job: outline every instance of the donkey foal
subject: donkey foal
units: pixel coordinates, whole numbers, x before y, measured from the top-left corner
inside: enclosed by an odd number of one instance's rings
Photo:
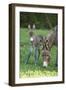
[[[34,56],[35,60],[34,58],[35,62],[35,66],[38,62],[38,61],[40,53],[40,46],[43,38],[41,37],[43,36],[34,35],[34,34],[31,30],[29,33],[30,39],[30,43],[31,43],[27,57],[26,61],[26,65],[27,64],[31,55],[33,50],[34,50]]]

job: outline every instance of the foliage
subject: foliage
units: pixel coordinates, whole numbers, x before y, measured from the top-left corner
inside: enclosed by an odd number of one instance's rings
[[[45,28],[50,29],[50,23],[52,26],[53,27],[57,25],[57,14],[53,14],[49,13],[50,14],[46,13],[36,13],[24,12],[20,12],[20,27],[27,28],[28,24],[35,24],[37,29],[41,29],[39,28],[45,29],[43,28],[47,29]]]

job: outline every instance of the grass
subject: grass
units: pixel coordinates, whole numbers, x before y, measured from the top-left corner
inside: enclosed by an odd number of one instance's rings
[[[19,74],[20,78],[35,77],[51,76],[56,76],[58,74],[57,69],[56,65],[55,67],[56,59],[56,47],[54,46],[52,47],[51,52],[51,59],[50,63],[47,68],[45,68],[41,65],[43,65],[42,62],[42,56],[40,55],[38,62],[38,63],[36,66],[34,63],[34,51],[32,55],[33,56],[31,56],[28,64],[25,64],[25,62],[29,49],[30,45],[29,44],[29,40],[28,29],[25,28],[21,29],[20,30],[20,44],[23,43],[28,43],[23,46],[20,46],[20,73]],[[40,35],[45,36],[51,31],[45,30],[38,29],[40,30],[35,30],[34,32],[36,35]]]

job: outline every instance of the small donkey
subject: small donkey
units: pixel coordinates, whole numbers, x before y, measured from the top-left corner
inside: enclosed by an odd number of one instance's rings
[[[43,47],[42,52],[43,62],[43,66],[46,67],[47,67],[50,61],[50,56],[51,58],[50,52],[53,45],[59,46],[58,45],[58,35],[57,34],[58,30],[57,26],[53,28],[54,30],[47,35],[47,36],[43,38]],[[57,55],[56,57],[56,66],[57,64]]]
[[[35,66],[38,62],[38,61],[40,53],[40,48],[43,38],[41,35],[35,35],[31,29],[29,32],[30,43],[31,43],[27,57],[26,61],[26,65],[27,64],[31,55],[34,49],[34,56],[35,60],[34,58],[35,62]]]

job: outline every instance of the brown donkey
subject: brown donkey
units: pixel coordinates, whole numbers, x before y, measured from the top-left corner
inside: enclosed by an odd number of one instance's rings
[[[57,34],[58,30],[57,26],[53,28],[54,30],[50,32],[47,36],[43,38],[43,47],[42,52],[43,62],[43,66],[46,67],[47,67],[50,61],[50,56],[51,58],[50,52],[53,45],[54,45],[58,46],[58,42],[57,39],[58,41],[57,37],[58,35]],[[57,64],[57,55],[56,57],[56,66]]]

